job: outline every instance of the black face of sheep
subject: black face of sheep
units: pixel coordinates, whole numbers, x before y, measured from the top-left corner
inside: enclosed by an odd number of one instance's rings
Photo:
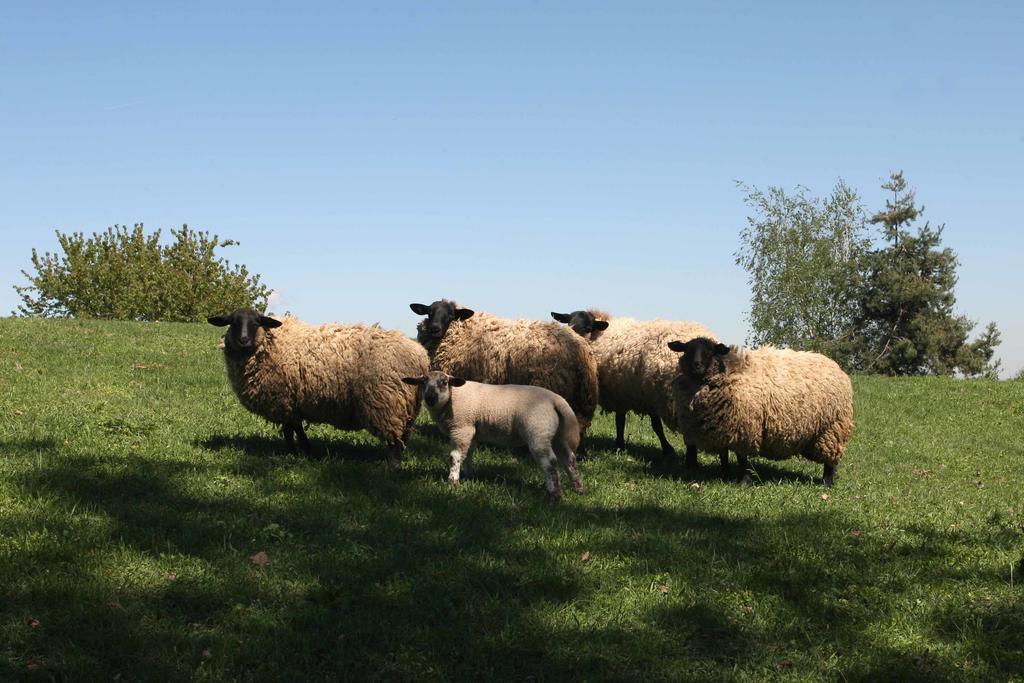
[[[440,371],[431,371],[426,375],[415,377],[405,377],[401,380],[408,384],[419,386],[423,392],[424,400],[429,407],[443,407],[450,399],[450,388],[465,385],[465,379],[450,376]]]
[[[583,310],[579,310],[568,314],[562,313],[551,312],[551,315],[554,320],[567,324],[572,330],[581,336],[589,339],[591,334],[596,331],[602,331],[608,328],[608,322],[603,320],[596,319],[594,315],[588,311]]]
[[[671,350],[683,353],[679,360],[679,367],[682,374],[693,381],[699,382],[703,381],[714,367],[716,358],[728,354],[730,349],[727,345],[719,343],[705,337],[697,337],[686,342],[676,341],[669,342],[668,346]]]
[[[254,349],[258,329],[262,327],[269,329],[279,327],[282,323],[274,319],[260,314],[253,309],[238,309],[230,314],[219,316],[213,316],[206,318],[210,324],[220,327],[229,326],[228,332],[225,336],[225,346],[231,352],[238,354],[250,354]]]
[[[411,310],[418,315],[427,316],[424,328],[429,335],[437,340],[443,338],[453,320],[466,320],[474,314],[473,310],[466,308],[458,308],[452,301],[442,300],[433,302],[430,306],[417,303],[410,304]]]

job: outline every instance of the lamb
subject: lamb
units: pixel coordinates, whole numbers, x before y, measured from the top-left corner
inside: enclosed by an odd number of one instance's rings
[[[574,413],[564,398],[542,387],[522,385],[493,385],[469,381],[434,370],[420,376],[404,377],[403,381],[420,389],[428,411],[442,433],[452,439],[451,466],[448,481],[452,486],[458,486],[463,463],[469,470],[474,449],[479,442],[509,446],[526,446],[544,473],[546,490],[551,501],[556,503],[562,495],[556,461],[566,470],[576,493],[584,493],[584,487],[576,463],[575,451],[579,443],[579,427]]]
[[[602,310],[577,310],[570,314],[550,313],[555,320],[566,324],[581,337],[590,341],[598,362],[600,405],[607,411],[616,413],[616,450],[625,450],[624,436],[626,416],[629,411],[649,416],[652,428],[659,439],[663,456],[674,459],[676,452],[665,436],[664,424],[675,425],[672,383],[677,373],[677,357],[666,348],[668,340],[686,340],[701,335],[713,338],[713,333],[701,323],[665,320],[639,321],[629,318],[613,318]],[[697,449],[687,438],[686,465],[693,468],[698,466]]]
[[[703,336],[684,342],[672,341],[668,347],[683,354],[679,359],[679,374],[673,388],[679,427],[686,433],[693,433],[700,448],[719,452],[724,477],[729,478],[728,451],[735,451],[741,472],[741,483],[749,485],[748,456],[782,459],[798,454],[823,465],[823,484],[831,486],[837,476],[836,471],[853,429],[853,398],[851,380],[834,361],[821,354],[766,347],[754,350],[730,347]]]
[[[414,303],[409,305],[413,312],[427,317],[418,324],[418,339],[428,352],[432,369],[477,382],[534,385],[548,389],[565,398],[576,416],[582,438],[592,419],[598,401],[598,377],[596,360],[588,344],[568,330],[552,322],[502,319],[486,313],[477,313],[444,298],[429,305]]]
[[[279,321],[249,309],[239,309],[230,314],[207,318],[210,325],[230,327],[224,337],[224,357],[230,382],[242,405],[255,414],[281,426],[290,451],[295,452],[294,434],[298,436],[302,450],[309,454],[310,448],[302,421],[329,424],[341,430],[367,429],[388,446],[388,462],[395,467],[399,466],[412,425],[419,412],[419,395],[400,381],[403,376],[427,371],[428,357],[420,346],[399,332],[383,330],[378,326],[308,325],[291,316]]]

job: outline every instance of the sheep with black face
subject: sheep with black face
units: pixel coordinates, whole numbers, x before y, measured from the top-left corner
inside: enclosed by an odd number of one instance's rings
[[[570,331],[552,322],[504,319],[485,313],[477,313],[444,298],[429,305],[414,303],[409,306],[414,313],[426,317],[418,325],[418,339],[430,356],[431,368],[472,381],[494,384],[516,384],[540,386],[556,393],[566,400],[575,413],[582,437],[591,422],[598,398],[597,363],[588,344]]]
[[[595,309],[589,310],[578,310],[568,314],[564,313],[550,312],[551,317],[556,321],[564,323],[578,335],[589,341],[595,341],[601,332],[605,331],[609,326],[608,315]]]
[[[685,341],[672,341],[667,347],[679,353],[679,374],[673,385],[677,424],[689,443],[691,436],[702,449],[718,452],[722,460],[723,475],[728,477],[728,450],[736,452],[742,483],[750,483],[748,457],[757,456],[773,459],[784,459],[797,454],[823,465],[823,483],[831,485],[853,429],[853,398],[851,380],[834,361],[820,354],[768,347],[753,349],[729,347],[705,336]]]
[[[615,413],[616,427],[616,449],[625,450],[624,433],[627,413],[631,411],[649,416],[652,429],[658,437],[664,457],[675,458],[675,450],[666,437],[663,425],[675,425],[672,383],[677,371],[677,357],[666,348],[669,340],[687,339],[701,335],[712,337],[712,332],[702,324],[694,322],[661,320],[641,321],[626,317],[613,317],[597,308],[563,313],[550,313],[555,320],[566,324],[577,334],[589,341],[597,361],[599,377],[600,405],[604,410]],[[697,467],[697,449],[687,440],[686,464],[691,467]]]
[[[296,434],[303,452],[311,451],[302,422],[325,423],[343,430],[366,429],[388,445],[390,464],[398,466],[410,431],[419,410],[419,395],[402,382],[402,376],[425,372],[429,361],[423,348],[399,332],[360,325],[346,326],[334,324],[311,326],[289,316],[280,322],[250,309],[239,309],[230,314],[207,318],[210,324],[228,328],[224,338],[224,356],[230,382],[242,405],[252,412],[282,427],[289,449],[294,451]]]
[[[546,490],[551,500],[557,501],[561,495],[557,463],[568,473],[574,490],[582,494],[584,488],[576,463],[575,452],[579,443],[579,429],[575,415],[565,399],[551,391],[537,386],[515,385],[492,385],[469,381],[438,371],[430,371],[424,375],[403,378],[404,382],[419,388],[428,411],[441,432],[452,440],[451,463],[448,482],[455,487],[459,484],[462,467],[470,468],[472,455],[479,442],[507,446],[526,446],[544,473]]]

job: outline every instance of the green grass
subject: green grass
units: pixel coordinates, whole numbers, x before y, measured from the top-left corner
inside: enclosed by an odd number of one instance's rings
[[[445,445],[417,433],[402,471],[389,471],[370,436],[314,427],[309,434],[323,459],[287,456],[275,429],[241,409],[228,386],[212,326],[1,319],[0,344],[0,679],[143,680],[531,679],[760,680],[1024,679],[1024,446],[1024,382],[855,378],[857,428],[834,489],[820,486],[820,466],[800,460],[756,463],[758,482],[748,489],[718,481],[716,459],[704,455],[700,474],[657,462],[656,439],[644,423],[631,417],[627,432],[630,454],[612,453],[613,419],[597,418],[583,475],[590,492],[581,498],[567,489],[561,506],[546,505],[540,472],[532,463],[497,449],[480,451],[477,478],[449,491]],[[249,558],[262,550],[270,562],[261,568]]]

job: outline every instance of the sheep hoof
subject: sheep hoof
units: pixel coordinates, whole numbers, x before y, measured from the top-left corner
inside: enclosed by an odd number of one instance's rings
[[[752,480],[749,473],[745,471],[740,478],[739,485],[745,487],[752,486]]]
[[[547,502],[553,505],[559,503],[561,499],[561,491],[555,492],[548,492],[547,497]]]
[[[447,481],[450,487],[453,488],[458,488],[460,484],[460,480],[456,478],[449,477]]]

